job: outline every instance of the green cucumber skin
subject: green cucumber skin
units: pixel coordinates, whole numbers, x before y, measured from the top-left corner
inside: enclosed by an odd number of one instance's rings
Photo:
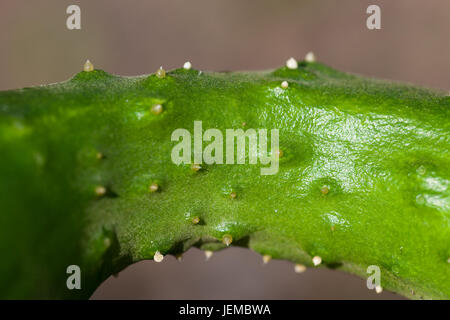
[[[273,257],[312,266],[311,257],[320,256],[324,266],[354,273],[366,278],[369,264],[381,267],[381,287],[415,299],[450,299],[450,198],[448,183],[450,176],[449,96],[412,86],[364,78],[336,71],[319,63],[302,62],[296,70],[282,68],[269,72],[212,73],[178,69],[168,72],[165,78],[155,76],[123,77],[111,75],[99,70],[79,73],[69,81],[52,85],[0,92],[0,252],[0,298],[88,298],[104,279],[136,261],[153,258],[156,251],[166,254],[179,254],[194,246],[207,250],[220,250],[226,246],[220,241],[225,234],[233,235],[233,243]],[[192,133],[194,120],[202,120],[203,128],[234,129],[279,128],[282,153],[278,174],[262,177],[259,165],[204,165],[197,173],[188,165],[174,165],[171,160],[171,132],[184,127]],[[82,269],[82,290],[67,290],[66,267],[75,264]],[[163,105],[163,113],[156,115],[149,108],[158,103]],[[96,186],[104,186],[108,192],[101,197],[95,194]],[[148,192],[152,182],[161,186],[157,192]],[[283,80],[290,82],[287,90],[279,87]],[[199,216],[201,223],[192,225],[193,216]],[[321,192],[322,186],[329,186],[328,195]],[[236,192],[237,198],[230,199],[230,192]]]

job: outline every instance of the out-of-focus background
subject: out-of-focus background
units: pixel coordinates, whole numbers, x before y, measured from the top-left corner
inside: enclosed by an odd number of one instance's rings
[[[81,69],[85,59],[90,59],[96,67],[115,74],[130,75],[152,73],[161,65],[168,69],[179,67],[188,59],[196,69],[221,71],[228,70],[255,70],[279,67],[291,56],[302,58],[309,51],[314,51],[319,60],[331,66],[344,71],[382,78],[411,82],[420,85],[448,91],[450,87],[450,42],[447,38],[450,31],[450,1],[446,0],[245,0],[125,0],[86,0],[82,1],[50,0],[29,1],[23,0],[1,0],[0,5],[0,90],[50,83],[66,80]],[[387,292],[377,295],[366,288],[366,281],[337,271],[317,269],[295,274],[291,263],[284,261],[273,261],[264,266],[259,255],[248,250],[232,248],[215,254],[207,263],[202,252],[192,248],[181,263],[169,256],[160,265],[148,260],[131,266],[119,274],[117,278],[111,277],[94,293],[93,298],[222,299],[347,299],[399,299],[399,296]],[[381,6],[382,30],[367,30],[366,25],[366,9],[371,3]],[[67,30],[66,25],[66,9],[71,3],[81,6],[81,30]]]

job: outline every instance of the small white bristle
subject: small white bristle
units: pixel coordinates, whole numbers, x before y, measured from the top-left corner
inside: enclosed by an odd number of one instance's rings
[[[289,84],[287,81],[283,81],[281,84],[281,87],[284,89],[288,88]]]
[[[308,62],[315,62],[316,60],[316,58],[313,52],[308,52],[305,56],[305,61]]]
[[[163,110],[163,108],[161,104],[155,104],[157,105],[153,105],[151,109],[151,112],[156,115],[160,114]]]
[[[227,246],[229,246],[232,242],[232,236],[228,234],[227,234],[223,236],[222,239],[222,243],[226,245]]]
[[[153,183],[149,186],[149,190],[150,192],[154,192],[158,191],[159,187],[158,184],[154,183]]]
[[[156,72],[156,76],[159,78],[164,78],[166,76],[166,72],[163,68],[162,65]]]
[[[424,175],[426,172],[426,168],[422,165],[418,167],[417,172],[419,175]]]
[[[329,192],[329,187],[327,186],[323,186],[320,190],[320,192],[324,195],[328,194]]]
[[[271,255],[263,255],[262,260],[263,260],[263,264],[265,264],[269,263],[272,258]]]
[[[319,256],[314,256],[312,259],[312,261],[315,267],[316,266],[317,266],[321,264],[322,262],[322,258]]]
[[[212,257],[213,253],[213,251],[205,250],[207,251],[204,251],[205,256],[207,261]]]
[[[159,262],[163,261],[164,257],[159,251],[156,251],[154,255],[154,261],[159,263]]]
[[[106,192],[106,188],[102,186],[97,186],[95,190],[96,195],[99,196],[103,196]]]
[[[197,216],[196,216],[191,219],[193,220],[191,220],[194,225],[199,223],[200,222],[200,218]]]
[[[87,60],[84,65],[83,67],[83,71],[88,72],[90,72],[94,70],[94,67],[92,63],[88,60]]]
[[[301,264],[296,264],[294,268],[294,271],[297,273],[301,273],[305,272],[307,268],[305,268],[307,267]]]
[[[297,69],[298,67],[298,63],[296,59],[292,57],[286,61],[286,65],[288,69]]]
[[[190,70],[192,66],[191,62],[188,61],[184,63],[183,68],[187,70]]]

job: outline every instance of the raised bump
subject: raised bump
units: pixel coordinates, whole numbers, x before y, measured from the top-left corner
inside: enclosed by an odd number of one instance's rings
[[[104,246],[107,248],[109,248],[111,244],[111,239],[109,237],[105,237],[104,242]]]

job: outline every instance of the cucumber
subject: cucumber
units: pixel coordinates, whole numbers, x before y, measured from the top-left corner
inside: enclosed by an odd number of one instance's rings
[[[262,72],[202,72],[188,67],[136,77],[121,77],[88,67],[68,81],[57,84],[0,92],[0,253],[0,298],[87,299],[105,278],[142,259],[162,261],[165,255],[179,255],[193,246],[209,252],[232,246],[245,246],[261,254],[266,262],[272,258],[293,261],[299,270],[308,267],[327,267],[353,273],[366,278],[368,266],[379,266],[381,274],[381,287],[415,299],[450,299],[450,195],[448,189],[450,174],[449,96],[410,85],[370,79],[340,72],[317,62],[301,61],[298,65]],[[227,133],[247,133],[246,149],[232,136],[232,145],[226,150]],[[68,289],[67,283],[73,280],[74,265],[81,271],[80,288]],[[245,150],[241,159],[227,162],[226,153]],[[259,149],[251,149],[253,132],[258,133]],[[201,120],[202,129],[194,133],[194,123]],[[261,148],[262,137],[267,137],[267,149]],[[270,165],[277,170],[262,174]],[[204,161],[206,153],[214,160]]]

